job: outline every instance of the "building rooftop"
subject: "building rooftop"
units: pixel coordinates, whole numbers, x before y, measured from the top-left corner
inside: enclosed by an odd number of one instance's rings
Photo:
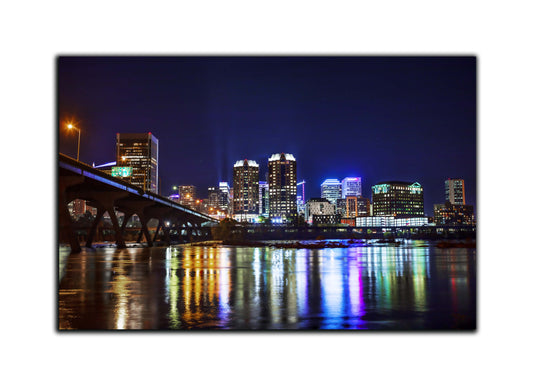
[[[324,198],[310,198],[307,202],[307,203],[312,202],[325,202],[330,203],[328,199]]]
[[[326,185],[339,185],[342,183],[337,179],[326,179],[321,185],[321,186]]]
[[[238,160],[234,165],[234,167],[240,167],[244,166],[245,162],[249,167],[259,167],[258,163],[252,160],[248,160],[247,159],[243,160]]]
[[[391,185],[412,185],[416,184],[420,185],[419,183],[415,182],[396,181],[384,181],[376,184],[374,185],[382,185],[386,184]]]
[[[285,156],[285,160],[290,161],[296,161],[296,160],[292,154],[284,153],[277,153],[279,154],[274,154],[268,159],[269,163],[270,161],[274,161],[281,160],[281,155],[283,155]]]

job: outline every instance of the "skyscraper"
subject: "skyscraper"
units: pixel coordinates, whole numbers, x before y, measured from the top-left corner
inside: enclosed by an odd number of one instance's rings
[[[372,187],[373,216],[424,216],[424,211],[423,188],[418,182],[413,183],[407,182],[392,181],[388,182],[383,182]]]
[[[158,139],[150,132],[148,133],[117,133],[116,144],[116,158],[117,167],[132,167],[131,174],[128,181],[144,190],[157,194],[159,192],[158,159]]]
[[[261,215],[265,217],[268,217],[269,213],[269,190],[268,183],[265,181],[259,181],[259,215]]]
[[[233,215],[236,220],[241,221],[254,221],[257,219],[259,212],[259,166],[256,161],[244,159],[246,160],[240,160],[235,163],[233,169]]]
[[[193,185],[179,185],[178,188],[180,199],[180,203],[187,206],[192,207],[193,207],[196,199],[196,187]]]
[[[342,198],[346,198],[348,196],[355,196],[360,197],[362,194],[361,177],[347,177],[342,180]]]
[[[353,196],[347,196],[345,200],[346,200],[346,217],[351,217],[349,218],[364,216],[370,216],[370,201],[368,198]]]
[[[229,205],[230,199],[230,188],[228,183],[226,182],[219,182],[219,208],[227,213]]]
[[[273,223],[285,223],[289,221],[293,221],[297,219],[297,212],[296,199],[297,191],[296,168],[296,160],[292,154],[278,153],[271,156],[268,161],[269,208],[269,216]]]
[[[208,187],[208,206],[211,212],[212,211],[217,211],[215,210],[219,208],[220,192],[220,191],[219,187],[215,186],[216,187]]]
[[[462,179],[453,179],[449,178],[449,179],[445,181],[445,200],[455,205],[455,204],[466,205],[465,201],[464,180]]]
[[[337,199],[341,198],[342,194],[342,187],[341,182],[337,179],[326,179],[321,185],[321,198],[327,199],[331,204],[336,205],[337,203]]]

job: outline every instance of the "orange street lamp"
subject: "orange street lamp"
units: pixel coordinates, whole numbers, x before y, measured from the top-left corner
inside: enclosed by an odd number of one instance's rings
[[[79,156],[80,144],[81,130],[75,127],[71,124],[69,124],[67,125],[68,129],[73,129],[77,131],[78,131],[78,139],[77,156],[77,161],[79,161]]]

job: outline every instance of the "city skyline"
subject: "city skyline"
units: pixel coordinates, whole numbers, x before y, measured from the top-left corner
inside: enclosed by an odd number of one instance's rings
[[[297,181],[306,180],[306,199],[320,196],[320,183],[328,178],[363,177],[362,196],[371,198],[370,186],[388,180],[417,181],[424,187],[425,213],[431,216],[432,204],[444,202],[443,180],[458,178],[465,180],[466,203],[476,206],[476,63],[473,57],[121,57],[60,57],[58,61],[58,119],[61,125],[73,119],[81,130],[80,160],[89,164],[113,161],[115,132],[152,132],[160,141],[160,172],[163,195],[167,195],[173,185],[196,185],[202,198],[207,198],[207,188],[223,181],[231,181],[231,169],[236,160],[257,160],[261,181],[267,171],[267,157],[273,153],[291,153],[299,160]],[[59,137],[59,151],[69,155],[76,154],[75,136],[61,127]]]

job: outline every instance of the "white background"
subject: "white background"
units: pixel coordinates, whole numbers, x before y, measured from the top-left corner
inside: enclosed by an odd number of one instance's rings
[[[86,2],[62,1],[24,1],[3,3],[0,10],[1,54],[0,76],[2,143],[2,206],[1,307],[2,373],[39,373],[47,371],[78,374],[163,372],[180,373],[346,373],[363,374],[388,373],[409,374],[524,373],[531,370],[531,240],[531,138],[532,68],[530,12],[525,1],[362,1],[192,1],[96,1]],[[56,333],[56,192],[55,57],[64,53],[73,54],[341,54],[466,54],[478,56],[478,291],[478,329],[476,333],[430,333],[418,334],[372,333],[169,333]]]

